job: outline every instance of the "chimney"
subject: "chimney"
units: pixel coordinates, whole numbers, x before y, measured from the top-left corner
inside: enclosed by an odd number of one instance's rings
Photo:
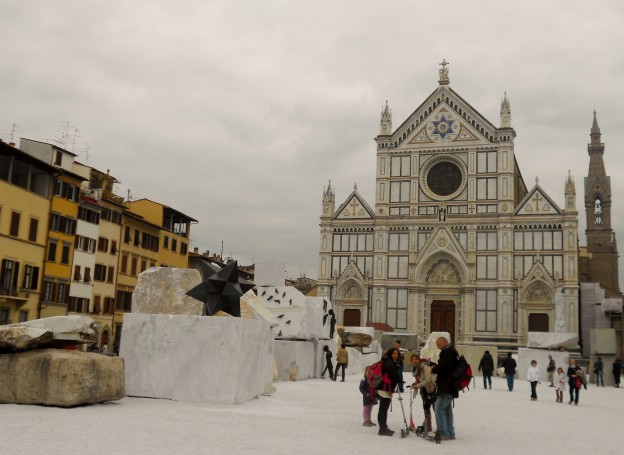
[[[198,247],[194,247],[194,251],[193,249],[194,254],[199,254],[199,249]]]
[[[15,147],[16,145],[16,143],[14,142],[10,142],[9,144],[10,146]]]

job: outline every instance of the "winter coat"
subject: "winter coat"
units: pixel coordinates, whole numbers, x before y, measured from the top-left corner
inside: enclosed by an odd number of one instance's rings
[[[398,366],[391,357],[383,357],[382,372],[382,374],[387,374],[387,375],[391,382],[391,391],[394,391],[396,388],[398,383],[403,381],[399,374]],[[377,386],[377,390],[381,390],[384,386],[383,381]]]
[[[339,348],[336,354],[337,362],[337,364],[348,364],[348,351],[344,348]]]
[[[432,371],[432,367],[427,363],[421,361],[418,368],[413,372],[415,379],[416,388],[421,390],[421,395],[424,391],[427,394],[431,395],[435,394],[436,390],[436,378]]]
[[[594,373],[599,374],[601,374],[603,371],[604,366],[602,360],[597,360],[594,365]]]
[[[534,367],[532,366],[528,368],[527,375],[527,380],[530,382],[539,382],[541,377],[541,375],[539,367]]]
[[[371,388],[369,383],[367,379],[363,378],[360,383],[359,389],[363,396],[363,406],[368,406],[375,405],[379,402],[375,396],[371,396]]]
[[[482,372],[484,376],[492,376],[494,369],[494,364],[493,357],[489,354],[484,354],[480,361],[478,368],[478,370]]]
[[[557,390],[561,391],[565,391],[566,389],[566,376],[562,373],[556,373],[555,381],[556,389]]]
[[[441,350],[437,366],[432,367],[433,373],[437,374],[437,379],[436,379],[438,395],[445,394],[449,394],[456,398],[458,397],[458,391],[452,386],[449,378],[458,361],[459,355],[452,345],[446,345],[448,346]]]
[[[549,363],[547,367],[547,372],[552,372],[556,371],[556,364],[554,360],[555,359],[550,358]]]
[[[615,361],[612,366],[612,371],[615,376],[617,376],[621,375],[622,364],[619,361]]]
[[[506,375],[515,375],[516,371],[517,364],[515,360],[511,357],[506,357],[502,362],[503,368],[504,366],[504,371]]]
[[[582,385],[578,387],[577,386],[576,380],[579,376],[577,375],[577,371],[581,368],[575,365],[574,367],[570,366],[567,370],[568,384],[571,390],[575,388],[581,389]]]

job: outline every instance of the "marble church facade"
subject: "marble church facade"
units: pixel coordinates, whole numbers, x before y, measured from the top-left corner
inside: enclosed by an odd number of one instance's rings
[[[338,207],[331,183],[324,189],[321,215],[318,295],[331,297],[340,325],[370,325],[426,335],[433,331],[450,331],[454,343],[497,346],[511,349],[526,345],[527,331],[579,332],[578,222],[575,185],[570,175],[562,175],[562,193],[553,199],[541,188],[537,179],[530,189],[526,185],[516,161],[510,103],[506,96],[502,100],[498,126],[494,125],[451,88],[447,62],[442,62],[437,87],[425,101],[394,130],[389,104],[382,108],[379,133],[376,138],[376,187],[374,204],[369,205],[356,188]],[[563,200],[561,207],[555,199]]]

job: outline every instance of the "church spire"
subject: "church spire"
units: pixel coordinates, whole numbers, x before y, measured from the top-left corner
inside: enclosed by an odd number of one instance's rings
[[[602,145],[600,141],[601,141],[601,134],[600,129],[598,125],[596,112],[594,109],[594,114],[592,127],[590,132],[591,142],[590,146],[593,147],[599,147]],[[604,146],[603,149],[604,151]]]
[[[500,118],[500,128],[511,128],[511,112],[510,103],[505,91],[504,97],[501,101]]]
[[[323,188],[322,216],[330,216],[334,214],[335,208],[335,192],[331,186],[331,180],[329,180],[328,186]]]
[[[380,135],[390,135],[392,131],[392,114],[388,104],[388,100],[386,100],[385,107],[382,107],[381,117],[380,124]]]
[[[567,176],[565,183],[565,191],[564,189],[565,195],[566,204],[565,206],[567,211],[576,211],[576,194],[575,185],[574,181],[571,176],[570,169]]]

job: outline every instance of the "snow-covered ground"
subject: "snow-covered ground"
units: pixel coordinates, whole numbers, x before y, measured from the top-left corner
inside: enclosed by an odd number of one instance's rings
[[[93,454],[281,454],[392,453],[396,454],[424,450],[442,454],[564,454],[622,454],[621,426],[624,413],[624,389],[590,387],[581,391],[579,406],[568,405],[566,392],[563,404],[555,402],[555,390],[542,382],[538,387],[538,401],[531,402],[529,382],[517,380],[514,392],[507,391],[505,379],[494,378],[492,390],[482,390],[481,377],[477,378],[477,389],[460,395],[454,408],[457,440],[437,445],[411,434],[402,440],[399,434],[403,418],[395,395],[388,425],[397,432],[392,438],[377,436],[377,428],[362,427],[362,400],[358,390],[359,376],[348,376],[345,383],[319,379],[296,382],[277,382],[274,396],[261,397],[241,405],[217,405],[185,403],[154,399],[126,398],[117,402],[69,409],[49,408],[37,406],[0,405],[2,432],[0,439],[0,454],[20,455]],[[415,401],[413,406],[414,422],[418,425],[423,419],[421,401]],[[409,400],[405,396],[406,414],[409,423]],[[377,406],[372,414],[376,422]]]

